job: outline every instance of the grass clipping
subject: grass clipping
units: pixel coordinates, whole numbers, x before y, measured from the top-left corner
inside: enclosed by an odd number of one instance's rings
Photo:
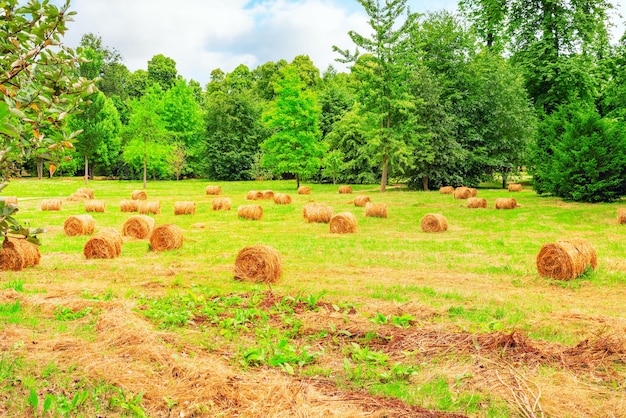
[[[160,251],[171,250],[181,248],[184,240],[182,230],[177,226],[173,224],[164,224],[155,228],[150,237],[150,248],[154,251]]]
[[[238,254],[235,261],[234,279],[253,282],[276,283],[280,278],[282,274],[280,255],[278,251],[271,247],[263,245],[256,245],[243,248]]]
[[[85,245],[83,250],[84,254],[87,259],[112,259],[118,257],[121,253],[123,241],[121,234],[115,228],[105,228],[92,237]]]
[[[588,268],[594,269],[597,265],[597,255],[595,250],[587,240],[581,239],[570,239],[568,240],[560,240],[555,243],[548,243],[543,245],[537,256],[536,263],[539,274],[543,277],[549,277],[558,280],[569,280],[574,279],[586,272]]]
[[[155,227],[155,220],[151,217],[144,215],[135,215],[128,218],[124,224],[122,233],[124,236],[128,236],[133,237],[139,239],[146,239],[150,237]]]
[[[446,219],[442,214],[435,213],[425,214],[421,221],[421,229],[425,232],[435,232],[433,233],[443,232],[447,231],[448,227],[448,223]]]
[[[63,224],[65,235],[70,236],[86,235],[90,235],[94,233],[95,229],[95,222],[94,218],[90,215],[86,214],[71,216],[66,219]]]
[[[343,212],[335,215],[331,217],[330,224],[330,232],[340,234],[353,233],[357,233],[357,221],[355,215],[350,212]]]
[[[5,237],[4,241],[0,250],[0,271],[4,271],[8,270],[15,271],[19,271],[28,267],[33,267],[38,265],[41,257],[38,246],[28,241],[24,238],[10,237]]]

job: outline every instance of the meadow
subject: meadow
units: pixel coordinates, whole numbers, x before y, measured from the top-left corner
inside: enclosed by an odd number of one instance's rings
[[[626,257],[625,226],[617,223],[617,209],[624,203],[584,204],[537,196],[528,186],[516,194],[487,185],[477,190],[488,202],[487,209],[468,209],[464,201],[436,192],[414,192],[398,186],[381,195],[376,185],[352,185],[353,194],[338,194],[336,185],[310,184],[311,195],[297,195],[295,181],[211,182],[196,180],[148,182],[148,201],[160,201],[161,213],[154,216],[157,224],[174,223],[184,231],[184,244],[179,250],[151,252],[147,240],[125,239],[120,258],[88,261],[83,254],[87,236],[64,236],[63,223],[68,216],[85,213],[84,202],[70,202],[65,198],[85,185],[83,179],[63,178],[46,180],[16,179],[3,194],[19,196],[18,220],[43,228],[40,265],[17,272],[0,272],[0,416],[108,416],[372,417],[468,416],[475,417],[626,417]],[[538,276],[535,259],[543,244],[566,238],[585,238],[598,254],[598,266],[573,281],[558,281]],[[258,244],[271,246],[280,252],[283,274],[280,282],[270,285],[233,280],[234,261],[241,248]],[[120,211],[119,203],[141,187],[141,182],[97,180],[87,184],[106,205],[105,213],[92,213],[97,231],[108,226],[120,230],[130,214]],[[330,234],[329,224],[305,222],[301,207],[311,202],[320,202],[357,216],[358,230],[353,234]],[[260,199],[265,215],[258,221],[237,218],[237,206],[252,203],[244,198],[249,190],[268,190],[292,195],[292,204],[282,205]],[[364,208],[353,205],[354,196],[363,194],[388,206],[388,218],[364,217]],[[426,213],[444,214],[450,227],[443,233],[423,233],[419,222]],[[232,201],[231,211],[213,211],[205,187],[218,184]],[[196,201],[195,215],[173,215],[176,201]],[[494,202],[497,197],[514,197],[520,206],[513,210],[495,210]],[[51,198],[64,199],[61,211],[40,211],[41,201]]]

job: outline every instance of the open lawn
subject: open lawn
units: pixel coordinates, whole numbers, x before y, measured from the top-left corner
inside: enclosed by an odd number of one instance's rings
[[[161,213],[154,216],[157,225],[173,222],[183,230],[184,244],[179,250],[151,252],[147,240],[125,238],[120,258],[88,261],[82,253],[88,236],[64,236],[63,223],[67,217],[85,213],[84,204],[66,199],[85,183],[82,179],[24,180],[13,180],[4,194],[19,196],[18,220],[43,228],[40,266],[17,272],[0,272],[0,416],[299,417],[418,417],[422,416],[531,417],[625,417],[626,409],[626,225],[616,224],[619,204],[577,204],[537,195],[528,188],[515,194],[502,189],[478,189],[478,197],[487,198],[488,209],[470,209],[449,194],[391,189],[380,195],[376,185],[352,185],[354,194],[339,194],[335,185],[311,185],[311,195],[297,195],[294,181],[217,183],[204,181],[148,182],[148,201],[160,201]],[[599,265],[576,280],[561,282],[538,276],[535,259],[542,245],[563,238],[586,238],[597,251]],[[257,244],[272,246],[281,254],[283,278],[271,285],[233,280],[234,261],[240,249]],[[120,230],[132,213],[121,212],[119,204],[142,185],[137,181],[90,181],[96,199],[106,201],[105,213],[91,212],[97,231],[109,226]],[[302,207],[311,201],[331,205],[335,212],[353,212],[359,227],[355,234],[330,234],[329,224],[305,222]],[[361,193],[388,206],[388,219],[368,217],[351,202]],[[444,233],[423,233],[419,222],[426,213],[443,213],[450,227]],[[291,195],[292,204],[279,205],[270,200],[247,201],[247,191],[268,189]],[[264,207],[261,221],[238,219],[237,206],[255,203]],[[196,214],[174,216],[174,201],[196,201]],[[494,210],[497,197],[514,197],[521,206],[513,210]],[[211,202],[216,197],[232,198],[232,211],[212,211]],[[63,198],[62,211],[40,211],[42,200]],[[206,185],[221,185],[222,196],[205,195]]]

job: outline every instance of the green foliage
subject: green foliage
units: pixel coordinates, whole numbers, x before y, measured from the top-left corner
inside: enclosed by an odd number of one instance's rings
[[[30,228],[21,224],[15,217],[18,210],[17,206],[13,204],[6,204],[5,200],[0,200],[0,239],[3,239],[9,233],[13,235],[18,235],[22,236],[32,243],[39,245],[40,243],[37,237],[37,234],[45,232],[45,230],[41,228]],[[5,183],[0,185],[0,191],[7,185]]]
[[[157,54],[148,61],[147,72],[148,79],[150,84],[156,83],[160,85],[163,90],[169,90],[175,83],[178,77],[176,66],[176,62],[172,59],[161,54]]]

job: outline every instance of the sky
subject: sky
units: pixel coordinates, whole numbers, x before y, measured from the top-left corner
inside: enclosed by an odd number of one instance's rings
[[[174,60],[179,74],[187,80],[194,79],[204,86],[209,81],[211,72],[218,68],[227,73],[242,63],[253,69],[267,62],[284,59],[290,62],[296,55],[307,55],[322,73],[330,64],[341,71],[344,67],[335,61],[339,56],[331,47],[354,50],[354,45],[347,34],[351,29],[366,36],[371,33],[365,12],[357,0],[178,0],[174,3],[170,0],[72,0],[70,9],[77,13],[64,38],[64,44],[75,48],[84,34],[91,33],[101,37],[103,45],[120,52],[128,70],[147,69],[148,60],[159,53]],[[453,12],[456,8],[457,0],[408,0],[407,4],[412,12],[423,12],[447,9]]]

